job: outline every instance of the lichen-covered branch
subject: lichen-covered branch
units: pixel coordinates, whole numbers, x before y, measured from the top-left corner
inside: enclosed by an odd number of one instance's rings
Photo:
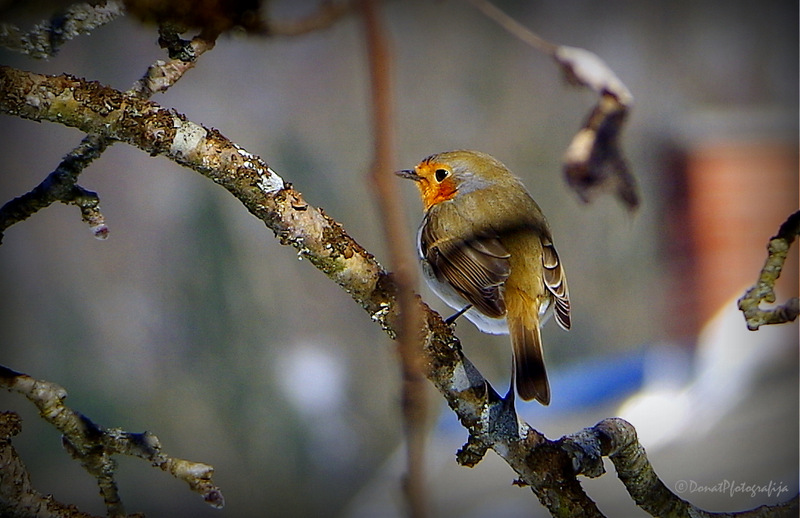
[[[0,112],[37,120],[50,120],[131,144],[152,155],[164,156],[200,173],[226,188],[273,231],[283,244],[289,244],[350,294],[390,336],[395,337],[398,329],[397,288],[392,275],[385,272],[376,259],[347,235],[339,224],[303,200],[302,195],[287,185],[265,162],[231,142],[215,130],[202,127],[187,120],[183,115],[103,86],[66,75],[52,77],[25,72],[7,67],[0,67]],[[570,510],[573,516],[598,516],[599,512],[572,475],[564,475],[561,466],[567,459],[566,454],[551,447],[547,455],[532,446],[549,443],[529,426],[518,424],[516,415],[461,352],[460,343],[439,315],[415,298],[425,318],[421,331],[425,373],[445,397],[476,442],[494,449],[514,467],[523,483],[531,485],[545,504]]]
[[[392,275],[384,271],[375,258],[348,236],[337,222],[303,200],[302,195],[285,183],[264,161],[228,140],[217,131],[189,122],[183,115],[92,82],[65,75],[55,77],[43,76],[0,66],[0,112],[36,120],[50,120],[128,143],[154,155],[165,157],[194,170],[223,186],[269,227],[283,244],[291,244],[303,256],[351,295],[392,338],[398,333],[397,288]],[[554,516],[603,516],[593,501],[585,493],[576,475],[598,476],[603,470],[596,465],[601,455],[610,455],[620,473],[635,483],[639,471],[646,480],[644,488],[658,486],[657,476],[646,469],[644,451],[629,433],[633,427],[619,426],[619,433],[609,426],[553,442],[517,418],[512,402],[502,399],[461,351],[460,341],[440,316],[415,297],[424,319],[420,332],[423,345],[423,369],[469,432],[469,440],[456,458],[464,465],[475,465],[490,447],[517,472],[519,485],[527,485]],[[641,499],[644,504],[648,499],[646,490]],[[629,489],[636,500],[639,491]]]
[[[22,71],[8,67],[0,67],[0,112],[34,120],[49,120],[133,145],[154,156],[163,156],[198,172],[227,189],[243,203],[251,213],[266,223],[283,243],[293,245],[316,266],[349,291],[378,321],[385,322],[390,298],[386,291],[394,288],[381,282],[386,275],[371,255],[346,235],[339,225],[318,209],[307,204],[300,193],[286,186],[281,178],[264,161],[235,144],[213,129],[205,128],[188,120],[182,115],[150,101],[142,100],[107,87],[67,75],[47,76]]]
[[[100,201],[97,194],[78,185],[78,177],[85,168],[100,156],[114,141],[99,135],[87,135],[77,147],[68,153],[56,169],[31,191],[11,200],[0,208],[0,244],[5,230],[14,224],[20,222],[56,202],[75,205],[80,208],[83,221],[87,223],[95,237],[102,239],[108,237],[109,231],[99,205]],[[189,41],[182,40],[162,27],[162,36],[168,32],[171,38],[164,37],[164,46],[168,47],[173,58],[166,62],[160,60],[150,66],[146,72],[126,93],[141,99],[147,99],[157,92],[164,92],[182,77],[185,72],[194,66],[195,60],[205,52],[213,48],[215,41],[198,36]]]
[[[108,516],[119,517],[127,516],[119,494],[115,479],[116,464],[113,455],[125,455],[139,457],[186,482],[192,490],[202,495],[205,501],[214,507],[221,508],[224,504],[222,493],[212,482],[213,467],[204,464],[170,457],[162,451],[158,438],[149,432],[133,433],[114,428],[107,429],[95,423],[85,416],[65,405],[66,391],[55,383],[36,379],[0,365],[0,387],[27,397],[39,410],[41,416],[62,433],[64,446],[97,481],[107,509]],[[9,479],[10,484],[23,483],[25,478]],[[5,500],[5,490],[1,489],[4,500],[0,506],[13,503]],[[31,487],[30,497],[17,496],[34,499],[36,494]]]
[[[592,477],[600,476],[604,471],[602,460],[603,455],[609,457],[615,467],[618,476],[638,506],[653,516],[704,518],[725,518],[786,517],[798,515],[798,496],[785,503],[773,506],[763,506],[747,511],[728,513],[718,513],[705,511],[682,499],[670,490],[657,475],[637,437],[636,431],[631,424],[621,418],[610,418],[602,421],[593,427],[563,438],[559,441],[571,454],[576,472]]]
[[[71,6],[65,11],[54,16],[50,19],[35,25],[30,31],[26,32],[13,25],[5,23],[0,23],[0,46],[29,55],[35,58],[43,59],[55,55],[64,43],[80,35],[90,33],[94,28],[107,24],[125,13],[123,1],[113,0],[106,0],[105,2],[91,3],[78,3]]]
[[[783,304],[773,308],[763,309],[759,306],[763,302],[774,303],[776,299],[774,290],[776,282],[780,275],[787,256],[793,242],[800,233],[800,210],[788,217],[779,229],[778,233],[770,239],[767,247],[768,257],[761,271],[756,284],[745,293],[738,301],[738,305],[746,320],[748,329],[756,330],[762,325],[779,324],[794,321],[800,313],[800,299],[796,297],[791,298]]]
[[[583,126],[573,138],[564,155],[564,172],[567,182],[584,202],[589,202],[598,192],[611,191],[628,210],[635,210],[640,203],[637,183],[622,153],[619,138],[633,101],[633,95],[606,63],[597,55],[585,49],[556,44],[548,41],[532,31],[487,0],[466,0],[515,37],[551,57],[559,66],[568,83],[589,88],[598,95],[598,102],[588,116]]]

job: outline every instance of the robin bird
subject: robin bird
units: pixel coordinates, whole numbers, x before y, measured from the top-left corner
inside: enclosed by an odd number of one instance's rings
[[[397,171],[397,175],[415,181],[420,193],[425,213],[417,235],[417,246],[426,282],[443,301],[458,311],[448,322],[463,314],[484,333],[511,335],[513,358],[512,385],[523,400],[535,399],[544,405],[549,405],[550,391],[543,356],[540,328],[553,312],[560,327],[568,330],[571,324],[569,294],[564,270],[552,241],[551,233],[544,214],[518,178],[502,163],[490,155],[478,151],[459,150],[434,154],[424,159],[412,170]]]

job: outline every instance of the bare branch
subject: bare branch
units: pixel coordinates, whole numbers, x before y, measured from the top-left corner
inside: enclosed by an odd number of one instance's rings
[[[385,274],[371,255],[347,236],[338,224],[304,201],[301,194],[285,186],[283,180],[259,158],[231,142],[218,132],[190,122],[182,115],[151,102],[138,99],[92,82],[85,81],[66,75],[52,77],[29,73],[6,67],[0,67],[0,112],[37,120],[51,120],[129,143],[153,155],[161,155],[203,174],[231,192],[255,215],[269,226],[284,244],[292,244],[316,266],[345,288],[386,328],[390,296],[381,282]]]
[[[96,5],[89,3],[82,3],[74,4],[62,14],[58,14],[51,19],[37,24],[27,33],[10,24],[0,22],[0,46],[41,59],[53,56],[57,53],[61,45],[77,36],[90,33],[94,28],[107,24],[125,13],[123,2],[116,0],[107,0]]]
[[[696,518],[726,517],[747,518],[763,517],[796,516],[798,511],[798,501],[797,496],[785,503],[773,506],[763,506],[748,511],[729,513],[719,513],[704,511],[674,494],[658,477],[637,437],[636,431],[631,424],[621,418],[607,418],[593,427],[562,438],[558,442],[571,454],[576,472],[591,477],[601,476],[605,471],[602,462],[602,456],[608,456],[614,464],[618,476],[637,505],[653,516],[687,517]]]
[[[619,477],[634,500],[641,508],[654,516],[691,516],[690,511],[695,512],[699,510],[670,491],[658,477],[648,459],[644,449],[638,441],[636,431],[631,424],[617,417],[599,422],[591,431],[596,434],[602,454],[609,457],[613,462]]]
[[[39,409],[40,415],[62,433],[65,447],[97,481],[107,509],[108,516],[121,517],[127,516],[119,496],[115,478],[116,464],[112,457],[117,454],[139,457],[188,483],[192,490],[201,494],[206,502],[215,507],[223,507],[224,500],[220,491],[211,480],[213,468],[205,464],[172,458],[162,452],[158,438],[149,432],[139,433],[126,432],[120,429],[106,429],[94,423],[87,417],[63,405],[67,394],[63,388],[51,382],[36,379],[0,365],[0,386],[25,396]]]
[[[778,234],[771,238],[768,245],[768,257],[761,271],[757,283],[738,300],[738,305],[746,320],[748,329],[756,330],[762,325],[779,324],[794,321],[800,313],[800,299],[793,297],[782,305],[768,309],[761,309],[760,302],[774,303],[776,299],[774,290],[776,282],[780,275],[790,248],[795,239],[800,233],[800,210],[788,217],[779,229]]]
[[[57,169],[51,173],[39,185],[29,192],[8,202],[0,208],[0,242],[5,230],[15,223],[21,222],[40,210],[45,208],[58,201],[67,204],[73,204],[80,207],[83,219],[91,228],[95,236],[101,239],[107,237],[108,231],[99,208],[99,199],[96,193],[87,190],[77,185],[77,177],[86,166],[100,156],[107,146],[107,141],[100,137],[91,135],[84,138],[80,145],[70,152],[59,165]]]

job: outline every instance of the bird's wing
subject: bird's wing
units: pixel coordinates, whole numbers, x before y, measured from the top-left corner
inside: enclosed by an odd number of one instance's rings
[[[549,239],[543,238],[542,241],[543,256],[542,258],[544,269],[543,268],[545,287],[555,296],[555,303],[554,312],[558,323],[564,329],[569,329],[571,325],[569,293],[565,273],[556,250],[553,244]]]
[[[427,260],[438,280],[449,284],[480,312],[490,317],[497,318],[504,317],[506,310],[503,288],[503,284],[510,274],[510,254],[495,235],[477,235],[466,240],[449,238],[437,235],[431,225],[424,225],[420,233],[420,248],[423,258]]]

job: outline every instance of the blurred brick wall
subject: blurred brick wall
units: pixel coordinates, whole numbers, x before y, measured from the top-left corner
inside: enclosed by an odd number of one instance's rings
[[[738,297],[744,288],[754,283],[766,257],[766,247],[769,239],[790,214],[798,209],[798,146],[783,139],[762,139],[757,136],[749,140],[740,137],[699,139],[691,143],[686,150],[685,163],[688,221],[694,257],[693,264],[692,286],[685,286],[694,291],[698,323],[702,324],[732,297]],[[778,284],[778,303],[798,294],[798,248],[795,242]]]

